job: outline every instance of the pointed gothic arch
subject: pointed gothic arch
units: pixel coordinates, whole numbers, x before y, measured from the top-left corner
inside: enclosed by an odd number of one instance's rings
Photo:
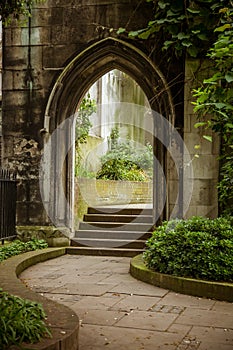
[[[49,136],[66,120],[76,112],[78,102],[82,99],[89,88],[102,76],[109,71],[114,69],[118,69],[124,72],[133,78],[140,86],[146,95],[150,103],[151,108],[162,115],[174,125],[175,117],[175,113],[171,94],[166,81],[162,73],[150,59],[140,50],[131,44],[115,38],[106,38],[91,45],[72,59],[59,76],[53,87],[48,100],[44,120],[44,130],[43,128],[46,158],[48,172],[45,176],[47,184],[42,191],[47,211],[54,224],[72,229],[73,216],[72,212],[73,200],[73,161],[71,153],[67,147],[70,143],[70,140],[74,138],[71,126],[68,134],[62,143],[60,138],[56,142],[48,143]],[[156,153],[156,157],[160,162],[163,168],[166,168],[163,146],[157,148]],[[56,193],[57,188],[62,186],[64,191],[64,196]],[[63,167],[62,175],[59,179],[58,170]],[[66,158],[65,166],[60,163]],[[158,190],[156,195],[158,198]],[[68,157],[65,156],[69,153]]]

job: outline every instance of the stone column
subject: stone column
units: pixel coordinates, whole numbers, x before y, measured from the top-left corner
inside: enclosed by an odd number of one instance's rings
[[[193,104],[192,89],[208,75],[208,61],[201,64],[199,60],[186,59],[185,74],[185,79],[184,118],[184,141],[191,155],[194,174],[193,183],[194,184],[192,198],[189,209],[187,213],[187,217],[198,215],[214,218],[218,215],[218,209],[217,186],[219,170],[219,163],[218,159],[220,142],[218,135],[209,130],[202,130],[199,128],[195,128],[194,124],[198,121],[196,116],[193,111]],[[202,137],[206,134],[211,135],[213,139],[211,143]]]

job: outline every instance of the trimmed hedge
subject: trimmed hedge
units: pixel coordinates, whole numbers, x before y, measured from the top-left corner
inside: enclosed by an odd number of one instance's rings
[[[188,220],[174,220],[164,223],[153,232],[152,237],[146,242],[146,250],[143,255],[144,262],[149,268],[162,273],[169,274],[177,276],[208,280],[233,282],[233,230],[232,225],[233,217],[225,218],[210,219],[199,217],[194,217]]]

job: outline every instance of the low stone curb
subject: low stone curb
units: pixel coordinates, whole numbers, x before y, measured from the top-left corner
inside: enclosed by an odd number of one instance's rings
[[[179,293],[191,295],[201,297],[211,298],[223,301],[233,302],[233,283],[227,283],[213,282],[188,278],[174,276],[160,273],[153,271],[146,267],[144,263],[142,258],[142,254],[140,254],[131,259],[130,268],[130,272],[133,277],[142,281],[156,286],[174,291]]]
[[[47,323],[52,334],[52,338],[43,338],[39,343],[33,344],[23,344],[24,349],[47,350],[78,350],[79,318],[73,311],[66,306],[45,298],[40,294],[33,292],[22,283],[18,277],[21,272],[27,268],[37,263],[45,261],[66,254],[66,248],[49,248],[47,249],[39,250],[18,255],[10,258],[0,263],[0,288],[12,294],[22,298],[41,303],[47,316]],[[13,346],[9,349],[18,349],[18,347]]]

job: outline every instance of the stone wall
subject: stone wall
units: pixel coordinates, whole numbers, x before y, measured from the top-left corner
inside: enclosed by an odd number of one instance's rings
[[[65,66],[78,54],[94,42],[114,34],[110,32],[110,28],[116,29],[127,24],[130,30],[136,26],[145,26],[150,12],[150,6],[138,7],[138,1],[119,0],[121,1],[107,0],[70,1],[64,0],[48,0],[43,3],[36,4],[32,11],[31,25],[20,27],[14,22],[4,30],[3,44],[4,65],[3,78],[3,118],[4,152],[3,162],[6,166],[17,170],[19,181],[18,210],[18,224],[45,224],[50,222],[45,213],[41,200],[38,182],[40,157],[44,142],[43,138],[44,116],[46,105],[53,85]]]
[[[193,185],[193,193],[187,216],[188,217],[196,215],[206,216],[212,218],[216,217],[218,214],[217,187],[219,168],[219,163],[218,159],[220,144],[219,136],[208,130],[202,130],[199,128],[195,128],[194,125],[197,121],[195,114],[194,116],[191,92],[191,90],[195,85],[198,78],[200,82],[208,73],[208,69],[206,69],[206,62],[203,62],[201,66],[199,60],[186,60],[186,78],[185,101],[184,133],[184,141],[192,159],[193,173]],[[202,137],[206,134],[212,136],[213,141],[209,142]],[[197,144],[199,148],[194,148]]]
[[[192,110],[188,94],[188,82],[186,85],[185,112],[183,110],[183,88],[180,82],[183,71],[183,61],[175,60],[168,65],[161,50],[159,39],[151,41],[130,40],[127,36],[120,38],[135,48],[135,57],[132,56],[132,50],[127,52],[123,47],[117,56],[117,47],[121,45],[115,41],[110,44],[116,48],[113,54],[104,54],[107,49],[103,46],[100,52],[102,56],[103,64],[97,64],[90,67],[90,57],[94,63],[97,54],[94,48],[87,62],[79,60],[82,70],[80,74],[75,76],[76,84],[70,84],[71,88],[64,86],[64,81],[75,79],[70,62],[82,52],[85,53],[88,48],[106,38],[117,38],[116,30],[120,27],[125,27],[129,30],[137,29],[145,26],[151,16],[151,4],[134,0],[72,0],[48,0],[43,3],[38,3],[32,11],[32,17],[28,25],[20,27],[14,22],[4,30],[3,43],[3,131],[4,147],[3,164],[9,168],[17,170],[19,182],[18,189],[18,203],[17,220],[19,225],[49,225],[51,221],[45,212],[41,197],[39,186],[39,171],[41,155],[46,141],[49,135],[45,125],[54,130],[61,121],[63,110],[68,110],[65,105],[69,96],[75,95],[78,87],[83,86],[79,96],[80,99],[94,81],[108,71],[113,61],[120,68],[128,73],[132,71],[125,62],[134,65],[133,77],[145,91],[152,107],[169,118],[172,112],[162,106],[160,110],[161,102],[166,106],[172,103],[166,86],[170,86],[176,113],[175,124],[182,132],[183,122],[183,114],[185,114],[185,140],[191,153],[193,152],[193,145],[199,137],[197,130],[193,128]],[[204,155],[193,162],[194,168],[195,183],[192,201],[188,214],[216,215],[217,211],[215,184],[217,180],[217,170],[218,166],[215,156],[219,150],[215,141],[212,145],[204,146],[199,151]],[[53,115],[45,117],[45,110],[56,82],[57,95],[53,105],[59,105],[60,111],[59,117],[55,118],[57,111],[55,107],[52,111]],[[71,190],[67,180],[71,178],[71,162],[68,169],[64,175],[63,184],[67,195]],[[173,193],[175,188],[169,178],[171,191],[167,205],[167,216],[173,205]],[[58,158],[64,145],[59,144],[51,154],[51,162]],[[58,77],[64,72],[64,68],[68,66],[66,79],[58,81]],[[186,64],[186,82],[191,73],[189,66]],[[161,91],[169,95],[169,103],[161,96]],[[153,96],[158,92],[162,102]],[[164,75],[155,76],[157,69]],[[137,49],[142,53],[137,57]],[[150,67],[157,67],[150,72]],[[58,95],[61,89],[62,98]],[[57,186],[52,182],[50,187]],[[141,64],[139,57],[144,60]],[[144,63],[149,65],[146,69]],[[56,178],[56,172],[52,175]],[[63,223],[61,218],[59,225]]]
[[[75,222],[78,226],[78,222],[83,219],[83,215],[87,213],[87,207],[111,206],[118,205],[126,206],[129,204],[152,204],[153,198],[153,187],[152,182],[126,181],[102,180],[90,179],[84,178],[80,178],[75,180]]]

